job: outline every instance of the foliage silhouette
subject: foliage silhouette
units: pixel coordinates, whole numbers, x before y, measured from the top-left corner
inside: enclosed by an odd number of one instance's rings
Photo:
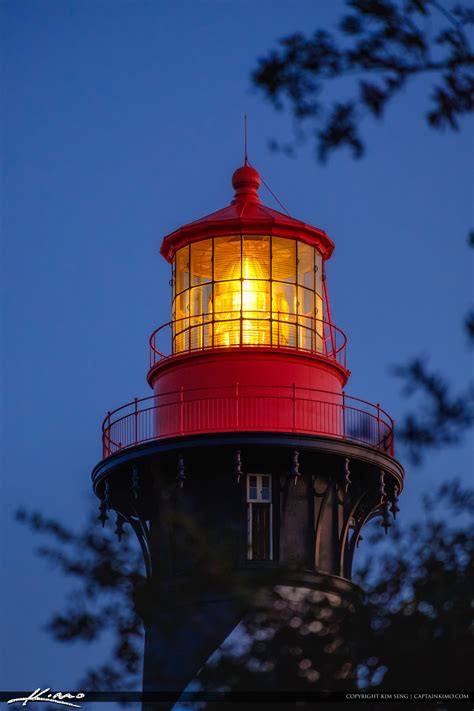
[[[298,31],[279,40],[279,47],[260,60],[252,76],[253,83],[278,110],[288,106],[296,122],[296,138],[282,147],[274,140],[271,147],[293,153],[296,147],[309,134],[314,142],[316,155],[322,163],[338,148],[348,147],[355,158],[360,158],[366,148],[359,128],[367,115],[380,119],[391,100],[404,89],[410,80],[423,75],[433,77],[431,104],[426,114],[428,125],[437,129],[458,129],[460,118],[474,109],[474,55],[469,45],[468,30],[474,23],[474,10],[467,4],[452,1],[448,8],[436,0],[347,0],[348,11],[339,22],[338,33],[317,28],[310,37]],[[334,99],[328,111],[324,90],[342,79],[351,81],[350,95],[345,99]]]
[[[57,642],[79,642],[92,643],[105,634],[113,637],[113,649],[111,659],[99,667],[91,668],[85,677],[79,680],[78,687],[103,691],[139,688],[138,680],[141,675],[141,662],[142,622],[135,610],[134,600],[143,578],[142,573],[143,565],[140,551],[131,533],[126,529],[120,543],[109,529],[102,530],[98,524],[96,512],[92,512],[82,531],[74,532],[57,521],[21,509],[17,513],[17,520],[27,525],[36,533],[46,536],[48,543],[37,549],[38,554],[75,581],[77,587],[71,592],[64,610],[54,615],[46,627]]]
[[[421,405],[404,416],[403,422],[397,429],[397,440],[406,445],[409,457],[414,464],[420,464],[428,451],[446,446],[460,443],[474,421],[474,385],[470,382],[459,395],[453,395],[448,384],[443,376],[428,369],[428,357],[413,358],[407,365],[393,368],[393,373],[403,381],[404,396],[421,395]],[[474,314],[471,310],[465,318],[464,324],[470,345],[474,345]],[[470,231],[467,244],[474,248],[474,232]]]
[[[445,380],[438,374],[429,372],[425,359],[416,358],[404,366],[398,366],[393,369],[395,374],[404,381],[404,393],[409,396],[420,391],[424,399],[423,406],[405,416],[403,423],[397,430],[397,439],[407,445],[409,455],[413,463],[420,464],[427,449],[436,449],[459,443],[474,421],[474,390],[471,384],[462,395],[453,396]]]
[[[365,592],[356,615],[345,616],[348,609],[318,593],[314,599],[293,599],[274,592],[272,604],[243,622],[247,644],[237,652],[230,644],[198,678],[203,688],[240,687],[250,689],[271,689],[276,678],[286,680],[290,690],[310,690],[316,687],[335,688],[357,670],[360,685],[366,689],[465,690],[469,688],[472,654],[474,650],[473,600],[474,580],[474,491],[464,490],[456,479],[442,486],[424,502],[424,510],[418,521],[407,528],[393,525],[391,540],[381,539],[380,527],[366,539],[372,555],[356,579]],[[137,606],[144,584],[140,554],[126,530],[121,543],[114,541],[112,534],[97,527],[97,522],[91,519],[80,533],[73,533],[56,522],[23,511],[18,514],[19,520],[49,538],[49,544],[38,549],[40,554],[60,567],[76,584],[66,609],[53,617],[48,627],[54,638],[61,642],[83,641],[90,644],[103,634],[112,633],[114,637],[113,656],[100,668],[91,670],[80,682],[81,688],[101,690],[140,689],[142,633]],[[282,615],[289,623],[281,626]]]

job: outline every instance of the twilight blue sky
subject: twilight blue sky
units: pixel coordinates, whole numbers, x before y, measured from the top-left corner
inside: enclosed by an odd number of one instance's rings
[[[267,139],[290,137],[291,121],[286,113],[277,114],[251,87],[249,76],[257,60],[282,36],[296,29],[330,28],[343,9],[342,0],[269,0],[41,1],[18,0],[1,2],[2,96],[2,138],[3,333],[1,359],[4,380],[2,496],[2,638],[0,688],[73,687],[85,668],[107,652],[103,645],[88,648],[55,644],[42,629],[51,612],[62,605],[69,585],[33,553],[39,541],[13,521],[13,511],[22,504],[80,525],[90,504],[90,470],[100,457],[99,424],[106,410],[146,394],[147,338],[157,325],[169,319],[169,267],[158,254],[161,237],[183,223],[226,205],[232,197],[231,174],[242,163],[242,115],[249,114],[250,160],[293,215],[328,231],[337,245],[327,271],[334,322],[348,333],[351,377],[347,392],[381,404],[398,418],[408,406],[389,367],[422,353],[458,387],[465,385],[471,366],[461,323],[471,299],[472,259],[465,242],[472,223],[473,127],[466,119],[459,134],[430,132],[422,118],[431,84],[419,79],[396,100],[383,123],[365,122],[368,155],[356,163],[343,151],[323,167],[315,163],[309,144],[292,160],[268,151]],[[432,455],[422,468],[407,467],[407,485],[401,501],[402,517],[410,521],[418,512],[422,494],[451,474],[472,478],[472,450],[467,444]],[[265,203],[278,208],[271,197],[261,190]]]

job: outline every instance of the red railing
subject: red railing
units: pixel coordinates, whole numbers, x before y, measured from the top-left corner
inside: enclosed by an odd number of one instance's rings
[[[294,386],[240,386],[237,382],[234,386],[184,389],[152,396],[131,402],[107,414],[102,425],[103,457],[107,457],[117,452],[144,442],[175,436],[216,432],[247,431],[294,432],[308,434],[332,436],[340,439],[361,442],[392,455],[394,450],[394,424],[392,418],[379,406],[358,398],[337,393]]]
[[[236,347],[269,347],[277,349],[289,349],[307,352],[336,362],[346,368],[346,336],[339,328],[326,321],[307,316],[288,313],[268,313],[263,316],[256,312],[237,312],[233,311],[185,317],[168,322],[154,331],[150,338],[150,368],[165,358],[181,353]]]

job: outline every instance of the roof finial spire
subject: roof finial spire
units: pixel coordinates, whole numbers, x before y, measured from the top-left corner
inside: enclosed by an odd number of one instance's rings
[[[248,156],[247,135],[247,114],[244,114],[244,165],[247,166],[248,164]]]
[[[236,193],[232,204],[239,202],[261,202],[258,196],[258,191],[261,181],[260,175],[256,169],[247,164],[246,164],[235,171],[232,178],[232,183]]]

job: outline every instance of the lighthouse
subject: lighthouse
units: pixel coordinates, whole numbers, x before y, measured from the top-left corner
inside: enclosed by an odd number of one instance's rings
[[[119,538],[125,525],[134,529],[143,553],[147,583],[138,600],[145,626],[144,690],[177,692],[185,688],[223,641],[257,610],[264,609],[272,595],[291,600],[328,601],[334,608],[354,610],[357,590],[351,579],[353,559],[365,523],[376,517],[387,532],[396,513],[405,472],[394,456],[394,423],[383,407],[348,393],[347,336],[332,320],[325,266],[335,249],[327,232],[264,205],[259,197],[260,175],[247,161],[232,174],[233,196],[228,206],[175,230],[162,240],[161,255],[170,264],[172,289],[169,322],[156,329],[150,337],[147,379],[152,394],[107,412],[102,428],[103,458],[92,471],[93,488],[99,499],[102,524],[113,514]],[[355,683],[349,662],[338,673],[340,679]],[[309,632],[316,634],[324,627],[318,622]]]

